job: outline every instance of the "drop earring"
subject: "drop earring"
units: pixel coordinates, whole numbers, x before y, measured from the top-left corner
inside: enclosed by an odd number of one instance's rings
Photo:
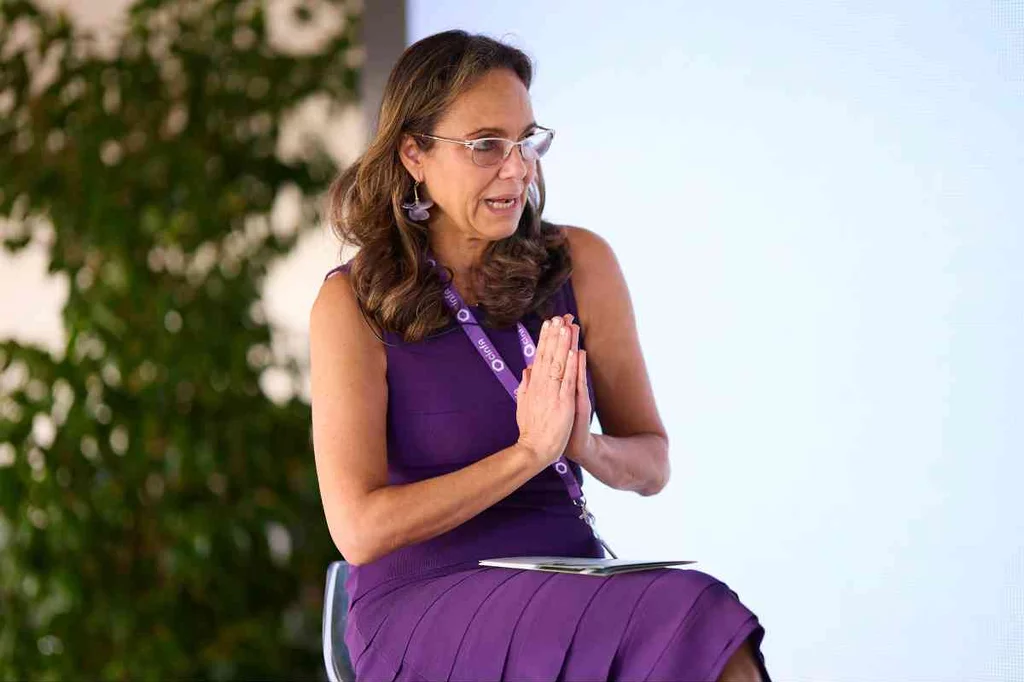
[[[414,201],[411,203],[402,203],[402,208],[406,209],[409,219],[413,221],[425,221],[429,216],[427,209],[433,206],[434,202],[430,199],[420,200],[418,196],[418,187],[421,183],[417,180],[414,185]]]

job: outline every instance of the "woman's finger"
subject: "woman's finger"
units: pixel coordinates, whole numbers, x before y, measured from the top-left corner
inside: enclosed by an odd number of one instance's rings
[[[569,360],[568,355],[572,345],[572,328],[565,325],[564,320],[558,332],[558,337],[557,350],[552,361],[556,361],[560,364],[557,369],[552,371],[552,375],[563,377],[569,364]]]
[[[582,350],[581,353],[581,366],[580,371],[581,383],[585,390],[588,383],[586,369],[587,371],[588,354],[586,350]]]
[[[566,370],[561,385],[561,390],[562,396],[567,400],[575,396],[578,364],[575,350],[569,348],[567,357]]]
[[[571,348],[572,338],[572,329],[563,325],[559,333],[558,349],[555,356],[556,361],[560,366],[552,368],[552,375],[561,378],[559,389],[564,391],[564,383],[570,374],[570,365],[575,363],[575,358]],[[574,384],[570,384],[570,386],[574,389]]]
[[[538,350],[537,362],[542,363],[542,366],[546,366],[552,355],[552,347],[557,344],[553,343],[557,340],[557,328],[552,318],[544,323],[548,326],[542,329]]]
[[[534,364],[535,366],[541,359],[546,349],[546,341],[551,324],[550,320],[545,320],[541,327],[540,331],[538,335],[538,339],[535,351]]]

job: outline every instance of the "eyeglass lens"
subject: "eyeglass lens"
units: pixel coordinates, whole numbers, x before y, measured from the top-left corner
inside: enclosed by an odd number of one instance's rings
[[[508,147],[516,143],[494,139],[483,139],[473,144],[473,159],[476,164],[482,166],[491,166],[499,164],[506,158]],[[538,131],[519,143],[524,160],[529,162],[537,160],[546,153],[550,146],[553,136],[552,131]]]

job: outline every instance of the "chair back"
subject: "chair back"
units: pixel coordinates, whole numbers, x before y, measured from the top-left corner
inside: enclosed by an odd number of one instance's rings
[[[327,571],[322,626],[322,647],[327,676],[330,682],[355,682],[355,677],[344,637],[347,617],[348,599],[345,586],[349,565],[344,561],[335,561],[330,564]]]

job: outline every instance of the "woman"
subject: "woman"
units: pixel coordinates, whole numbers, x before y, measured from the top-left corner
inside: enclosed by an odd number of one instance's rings
[[[645,371],[626,285],[608,243],[591,231],[541,222],[545,193],[539,162],[554,134],[535,122],[530,100],[531,62],[521,51],[485,37],[452,30],[422,39],[404,52],[387,81],[375,137],[364,155],[336,179],[330,191],[332,225],[341,238],[361,247],[351,262],[329,271],[311,311],[310,334],[313,439],[320,487],[330,533],[351,568],[346,586],[350,602],[346,640],[358,680],[374,680],[768,680],[759,646],[765,630],[728,586],[704,572],[671,568],[602,577],[480,567],[477,560],[512,555],[604,556],[600,543],[575,506],[571,486],[585,470],[610,486],[652,496],[668,479],[667,440]],[[589,433],[595,407],[605,434]]]

